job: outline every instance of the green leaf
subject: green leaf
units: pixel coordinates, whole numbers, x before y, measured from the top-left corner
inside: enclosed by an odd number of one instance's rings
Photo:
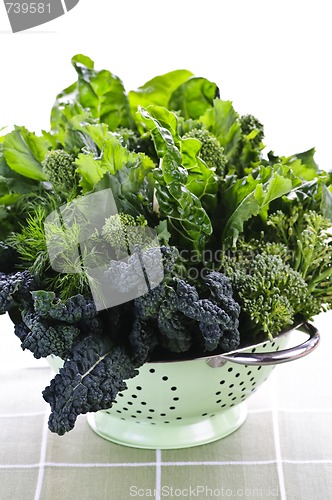
[[[291,167],[295,175],[301,178],[306,181],[310,181],[315,179],[319,172],[319,168],[314,159],[315,149],[313,148],[309,150],[302,153],[296,154],[289,157],[280,157],[281,163],[287,165]]]
[[[100,160],[94,158],[94,155],[91,153],[87,155],[82,153],[78,157],[75,162],[77,166],[77,171],[82,177],[80,184],[82,187],[84,192],[91,191],[94,187],[100,180],[106,172],[107,170],[102,164]]]
[[[78,80],[58,94],[56,101],[52,109],[51,118],[51,125],[54,130],[63,129],[68,121],[76,115],[86,113],[87,109],[92,118],[97,119],[106,124],[112,131],[121,126],[126,127],[132,125],[132,119],[130,113],[128,97],[121,79],[107,70],[102,70],[98,71],[94,69],[94,63],[89,57],[79,54],[72,58],[72,63],[78,75]]]
[[[322,192],[321,207],[322,215],[326,218],[332,221],[332,190],[331,192],[332,187],[330,185],[329,189],[326,185],[322,184]]]
[[[78,75],[77,90],[77,100],[84,108],[88,108],[93,116],[109,126],[110,130],[114,130],[120,126],[129,126],[131,121],[129,107],[129,101],[122,82],[119,77],[106,70],[102,70],[98,71],[94,69],[94,65],[92,60],[80,54],[72,57],[72,63]]]
[[[255,178],[250,175],[243,179],[236,181],[224,194],[223,204],[226,221],[222,237],[223,248],[235,248],[238,237],[243,231],[244,227],[244,223],[254,216],[267,209],[270,202],[287,194],[299,183],[298,179],[294,177],[289,168],[283,166],[274,171],[272,167],[261,167],[259,175]]]
[[[136,90],[134,91],[130,91],[128,95],[131,109],[133,114],[135,113],[140,106],[146,108],[151,105],[155,105],[162,106],[167,108],[171,96],[176,89],[193,75],[190,71],[181,69],[183,70],[176,70],[156,77],[150,80]]]
[[[182,165],[182,156],[174,141],[172,134],[168,128],[162,126],[160,122],[150,114],[147,110],[140,108],[136,114],[138,118],[142,123],[150,132],[154,142],[157,153],[160,159],[160,168],[155,170],[156,190],[156,196],[158,201],[160,214],[163,218],[167,218],[170,223],[179,234],[182,239],[188,244],[200,252],[203,250],[207,238],[212,232],[212,226],[209,218],[198,197],[187,188],[188,172]]]
[[[217,85],[202,77],[192,77],[177,88],[172,95],[169,102],[169,108],[175,111],[179,111],[185,119],[197,119],[204,114],[207,110],[211,108],[213,101],[217,96],[219,92]]]
[[[29,132],[25,127],[15,127],[15,130],[8,134],[7,134],[3,143],[3,154],[7,164],[11,169],[23,176],[39,181],[47,180],[42,168],[41,162],[45,157],[48,151],[50,145],[48,141],[45,137],[38,137],[33,133]]]
[[[213,101],[213,107],[207,110],[205,114],[199,119],[214,136],[218,139],[219,143],[223,146],[225,155],[230,159],[236,154],[239,142],[241,139],[241,130],[238,113],[234,109],[231,101],[224,101],[218,98]]]

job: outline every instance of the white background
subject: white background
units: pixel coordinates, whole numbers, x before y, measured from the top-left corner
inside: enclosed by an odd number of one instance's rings
[[[232,100],[235,108],[240,114],[253,113],[264,123],[267,149],[279,154],[288,155],[316,147],[316,160],[324,170],[332,169],[330,153],[332,104],[331,91],[332,87],[331,62],[332,33],[329,1],[263,0],[204,1],[180,0],[80,0],[79,4],[67,14],[45,25],[17,34],[11,33],[4,5],[0,1],[0,126],[24,125],[37,132],[49,128],[49,116],[56,94],[77,79],[70,58],[77,53],[84,53],[93,59],[97,69],[108,69],[121,78],[127,90],[134,89],[152,77],[179,68],[185,68],[200,76],[204,76],[220,85],[221,98]],[[11,328],[6,317],[0,319],[0,330]]]

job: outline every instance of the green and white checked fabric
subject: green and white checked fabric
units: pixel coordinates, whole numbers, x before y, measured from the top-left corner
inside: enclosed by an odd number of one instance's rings
[[[37,362],[26,353],[21,353],[18,340],[12,334],[12,327],[6,318],[0,317],[0,500],[112,500],[184,498],[206,499],[237,498],[296,500],[327,500],[332,498],[332,365],[331,361],[332,337],[330,326],[332,315],[328,313],[318,317],[315,322],[322,334],[321,344],[312,354],[299,360],[278,366],[268,380],[247,402],[249,411],[246,422],[233,434],[215,443],[181,450],[140,450],[110,443],[95,435],[88,425],[85,416],[80,417],[74,430],[61,438],[47,430],[48,407],[40,394],[50,380],[52,371],[42,362]]]

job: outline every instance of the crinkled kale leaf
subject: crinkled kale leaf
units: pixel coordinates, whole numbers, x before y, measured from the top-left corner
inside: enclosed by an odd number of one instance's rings
[[[85,338],[74,346],[71,359],[66,360],[63,367],[43,392],[43,398],[51,405],[51,414],[49,420],[49,429],[53,432],[62,435],[73,428],[79,414],[110,408],[118,392],[127,388],[125,380],[134,377],[138,372],[134,367],[128,355],[121,346],[114,347],[105,337],[94,335]]]

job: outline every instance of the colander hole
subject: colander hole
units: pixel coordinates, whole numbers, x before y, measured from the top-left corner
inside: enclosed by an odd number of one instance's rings
[[[123,410],[128,411],[128,408],[127,407],[123,407]]]
[[[131,415],[132,418],[137,418],[136,415]]]
[[[244,383],[244,381],[241,381],[239,385],[242,386]]]
[[[168,421],[164,421],[165,424],[169,424],[171,422]]]
[[[252,373],[250,369],[247,373],[248,376],[251,375],[251,374]]]
[[[231,406],[229,407],[234,407],[234,403],[233,403],[229,405]]]
[[[241,394],[241,399],[243,399],[247,396],[244,394],[242,396]]]
[[[126,403],[129,405],[133,405],[133,402],[129,401]]]
[[[233,369],[231,366],[229,369],[228,367],[228,372],[232,372],[233,370]]]
[[[116,410],[118,414],[119,412],[121,415],[122,411],[120,410]]]
[[[208,415],[206,414],[208,413],[203,413],[202,415],[203,417]]]
[[[225,403],[221,405],[221,408],[223,408],[227,406]]]
[[[240,375],[239,371],[238,374],[237,372],[235,376],[237,379]]]
[[[232,391],[231,393],[228,394],[229,397],[233,395]]]
[[[177,389],[176,385],[175,387],[174,385],[172,388],[171,386],[171,391],[176,391]]]
[[[161,415],[162,417],[166,416],[166,413],[160,413],[160,417]]]
[[[155,373],[155,369],[152,368],[148,371],[151,373]]]
[[[163,376],[162,379],[163,381],[167,381],[168,379],[168,377],[167,376]]]
[[[250,382],[253,382],[254,381],[254,377],[251,377],[250,380]]]
[[[265,343],[262,345],[262,349],[263,347],[265,349],[267,345],[267,343]]]
[[[137,397],[136,393],[135,395],[134,393],[131,397],[134,399],[138,398]]]
[[[274,347],[275,346],[275,342],[272,342],[271,347]]]
[[[244,386],[241,391],[241,392],[246,391],[246,388]]]
[[[168,408],[171,410],[175,410],[175,406],[172,406]]]
[[[211,414],[210,417],[214,417],[215,415],[216,414]]]
[[[221,403],[222,399],[220,399],[216,401],[217,404]]]
[[[238,398],[234,397],[233,396],[232,401],[234,401]]]
[[[147,419],[152,420],[153,418],[154,417],[148,416],[147,415]]]
[[[261,365],[257,367],[257,371],[261,370],[262,366]]]
[[[220,386],[221,385],[225,384],[225,380],[221,380],[220,382]]]
[[[173,399],[174,401],[178,401],[179,399],[179,397],[174,397]]]
[[[118,393],[119,398],[120,397],[123,397],[123,394],[122,393]]]
[[[153,409],[149,409],[149,412],[154,413],[156,411]]]
[[[125,421],[126,419],[122,417],[121,416],[121,420]]]
[[[142,387],[140,386],[136,386],[136,389],[140,391],[141,389],[142,391]]]
[[[136,410],[136,413],[141,414],[143,412],[140,410]]]
[[[181,417],[176,417],[177,420],[181,420],[183,418]]]
[[[233,388],[234,386],[234,384],[231,384],[230,383],[229,388]]]
[[[217,396],[221,394],[221,391],[219,391],[215,393]]]
[[[255,353],[256,352],[256,348],[254,348],[250,351],[253,353]]]
[[[144,400],[143,402],[142,400],[141,405],[146,405],[147,404]]]

